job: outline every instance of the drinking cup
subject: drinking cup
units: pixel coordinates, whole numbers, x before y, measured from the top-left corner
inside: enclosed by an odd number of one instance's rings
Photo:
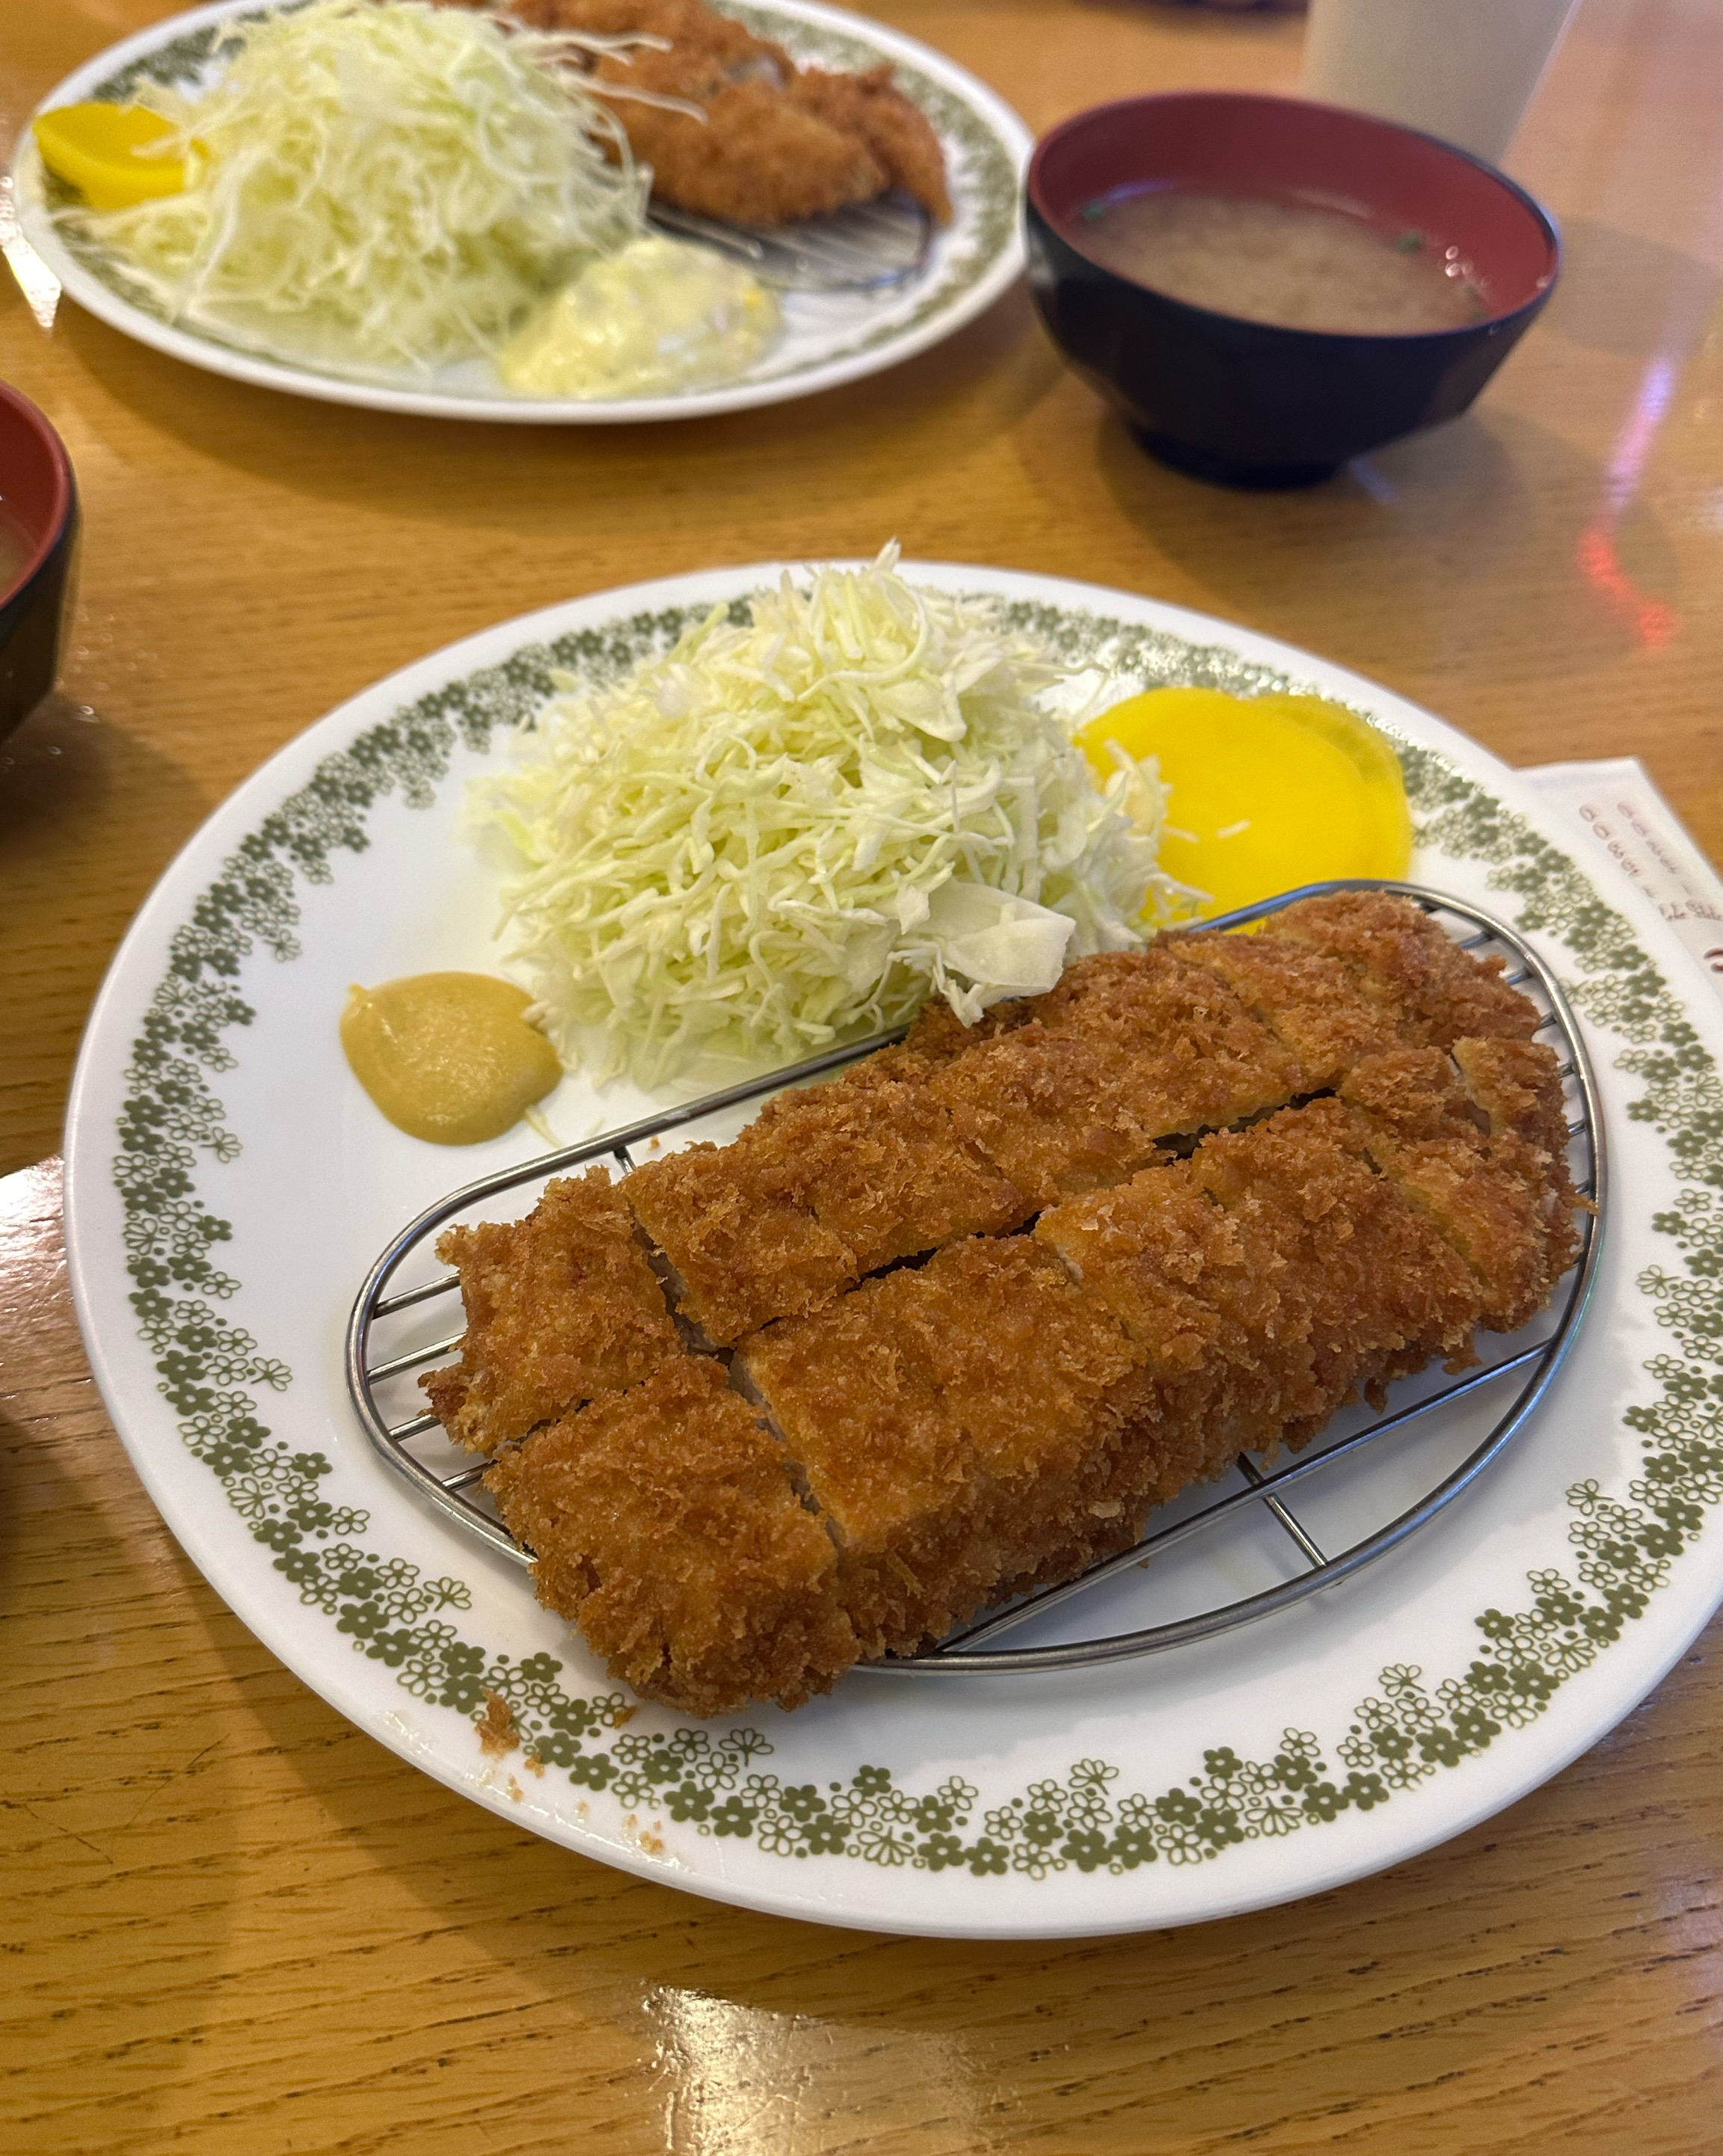
[[[1311,0],[1305,51],[1305,88],[1311,98],[1370,113],[1438,136],[1493,163],[1499,163],[1577,5],[1577,0]]]

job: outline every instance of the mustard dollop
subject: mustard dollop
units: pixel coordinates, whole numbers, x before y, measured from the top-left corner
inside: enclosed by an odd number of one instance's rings
[[[502,1134],[561,1081],[564,1067],[549,1040],[525,1019],[531,998],[515,985],[495,977],[453,971],[404,977],[371,988],[353,985],[339,1025],[342,1047],[353,1072],[384,1116],[408,1134],[429,1142],[453,1145],[475,1143]]]

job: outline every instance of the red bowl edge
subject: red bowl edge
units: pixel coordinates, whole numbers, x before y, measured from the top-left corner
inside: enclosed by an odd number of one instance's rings
[[[0,608],[17,598],[39,572],[64,535],[74,498],[74,480],[69,454],[55,429],[35,404],[11,385],[0,381],[0,406],[9,409],[46,454],[50,481],[45,518],[42,519],[42,536],[15,578],[0,591]]]
[[[1428,148],[1488,182],[1525,216],[1542,240],[1543,269],[1516,299],[1489,319],[1498,321],[1510,318],[1541,299],[1555,285],[1561,266],[1561,236],[1553,218],[1526,189],[1490,162],[1438,136],[1350,108],[1310,100],[1228,90],[1193,90],[1144,93],[1085,108],[1055,124],[1036,142],[1025,178],[1025,195],[1042,219],[1080,255],[1084,253],[1080,241],[1069,228],[1069,211],[1058,210],[1049,200],[1045,184],[1046,167],[1079,132],[1136,112],[1146,116],[1177,109],[1189,114],[1206,107],[1214,113],[1283,115],[1298,112],[1332,116],[1352,132],[1368,132]],[[1131,281],[1115,270],[1109,272],[1127,285]]]

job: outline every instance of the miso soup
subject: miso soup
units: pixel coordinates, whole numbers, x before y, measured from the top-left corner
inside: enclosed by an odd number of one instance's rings
[[[1486,295],[1457,248],[1436,246],[1418,232],[1392,234],[1346,213],[1275,200],[1159,188],[1103,198],[1084,207],[1070,237],[1086,255],[1129,279],[1174,298],[1233,316],[1285,327],[1351,334],[1407,335],[1456,328],[1479,320],[1491,312]]]

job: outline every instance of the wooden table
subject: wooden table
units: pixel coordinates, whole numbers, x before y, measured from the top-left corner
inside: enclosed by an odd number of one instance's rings
[[[1470,417],[1308,493],[1251,498],[1209,490],[1150,464],[1054,357],[1018,291],[943,348],[874,382],[777,410],[678,427],[531,432],[360,414],[218,382],[133,345],[68,305],[44,335],[8,283],[0,291],[0,372],[42,404],[70,445],[86,506],[81,604],[62,693],[0,750],[0,947],[7,988],[0,1129],[5,1550],[8,2031],[0,2148],[21,2151],[677,2151],[677,2156],[967,2156],[1030,2147],[1065,2156],[1254,2149],[1694,2154],[1718,2147],[1723,1702],[1711,1633],[1646,1704],[1577,1766],[1482,1830],[1392,1873],[1288,1909],[1170,1934],[1049,1948],[898,1942],[737,1913],[584,1862],[449,1794],[349,1727],[255,1644],[182,1558],[136,1483],[92,1392],[64,1296],[53,1158],[79,1026],[127,916],[205,813],[284,741],[364,683],[482,624],[579,592],[727,561],[867,552],[895,532],[911,552],[1102,579],[1235,619],[1362,669],[1518,760],[1638,753],[1713,856],[1723,851],[1723,17],[1712,0],[1588,0],[1510,161],[1563,220],[1568,270],[1552,308]],[[871,11],[950,51],[1042,126],[1107,95],[1182,85],[1295,87],[1298,20],[1105,0],[894,0]],[[85,56],[169,10],[156,0],[8,0],[0,34],[0,129]]]

